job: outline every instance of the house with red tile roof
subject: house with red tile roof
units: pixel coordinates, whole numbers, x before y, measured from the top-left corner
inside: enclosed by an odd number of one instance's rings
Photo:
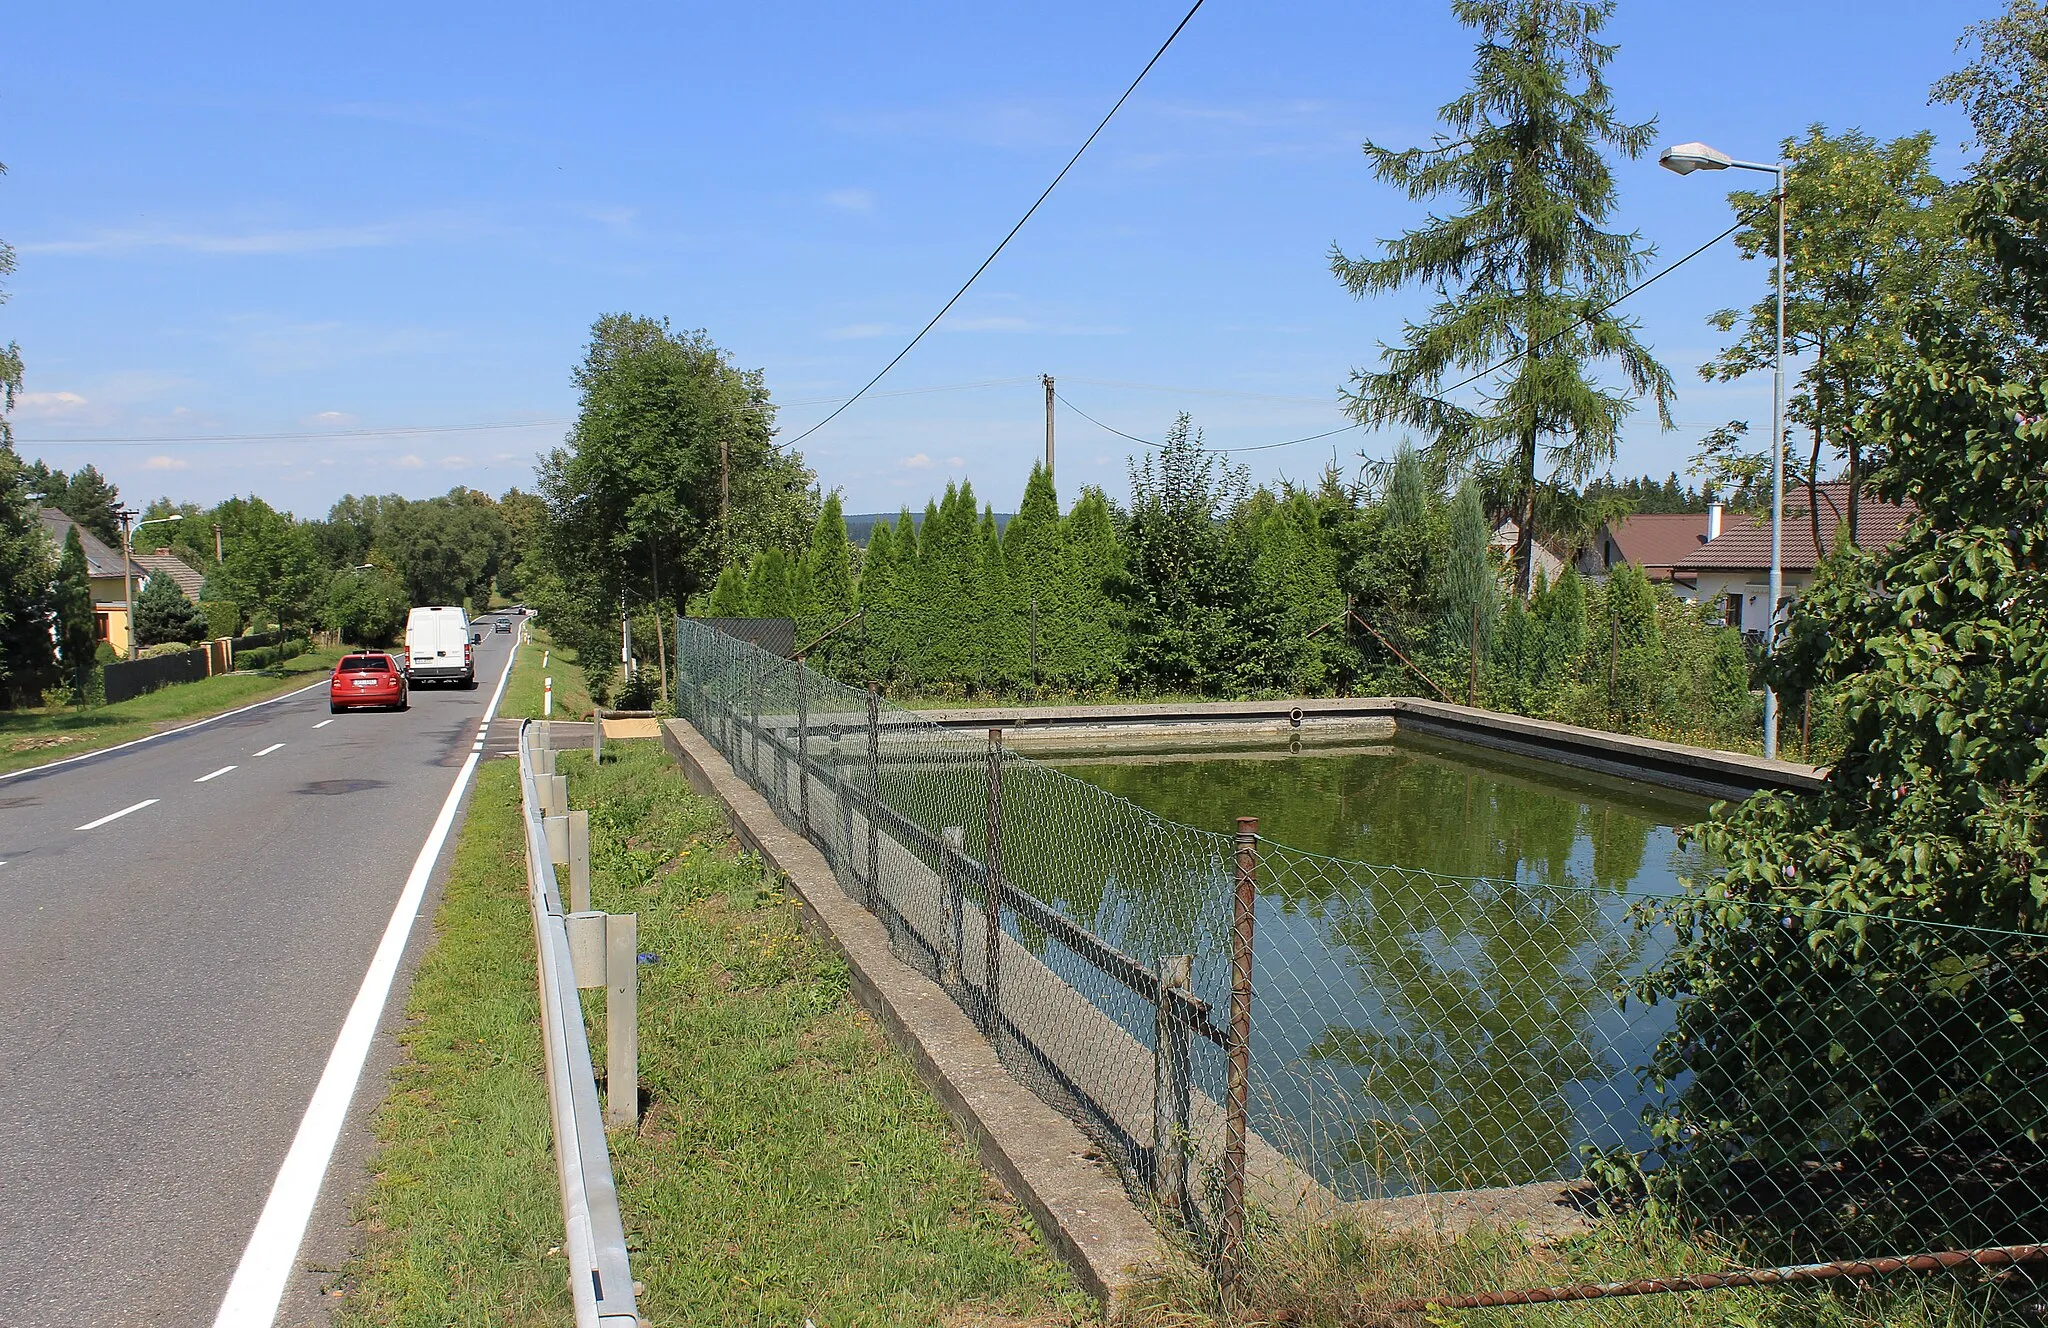
[[[1699,550],[1721,531],[1722,509],[1715,503],[1707,513],[1637,514],[1617,518],[1603,524],[1592,543],[1580,553],[1576,566],[1581,576],[1601,578],[1623,563],[1637,565],[1651,582],[1671,582],[1675,565]]]
[[[1672,566],[1673,587],[1684,599],[1721,606],[1723,620],[1750,635],[1761,635],[1766,627],[1771,534],[1769,515],[1733,516],[1718,534]],[[1791,602],[1812,580],[1819,561],[1838,547],[1836,541],[1847,515],[1848,484],[1836,482],[1815,486],[1822,540],[1816,548],[1809,514],[1814,508],[1805,485],[1787,488],[1782,531],[1782,604]],[[1866,493],[1860,502],[1856,546],[1873,554],[1895,542],[1918,513],[1914,506],[1885,503]]]

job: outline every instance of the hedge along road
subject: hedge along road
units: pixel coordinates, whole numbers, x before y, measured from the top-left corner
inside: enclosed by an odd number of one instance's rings
[[[345,1199],[363,1175],[328,1158],[366,1153],[360,1131],[379,1092],[362,1092],[363,1057],[390,1042],[378,1030],[402,1010],[402,982],[426,929],[413,927],[509,666],[513,638],[486,633],[477,655],[479,690],[417,688],[410,712],[331,715],[319,688],[97,759],[31,771],[0,784],[0,1212],[0,1322],[15,1328],[62,1324],[212,1323],[235,1282],[234,1323],[269,1323],[279,1298],[310,1303],[319,1279],[293,1270],[338,1264],[345,1251]]]

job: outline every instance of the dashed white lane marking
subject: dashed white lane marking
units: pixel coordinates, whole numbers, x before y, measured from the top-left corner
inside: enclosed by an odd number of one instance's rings
[[[403,886],[392,915],[355,998],[214,1320],[215,1328],[270,1328],[274,1321],[371,1046],[431,874],[480,759],[475,753],[464,761]],[[484,713],[485,726],[497,712],[517,650],[510,652],[504,670]]]
[[[149,798],[75,828],[80,831],[93,830],[134,812],[155,804],[159,799]]]
[[[6,773],[0,775],[0,781],[11,780],[79,762],[89,761],[224,719],[299,696],[330,684],[323,680],[290,692],[187,724],[109,747]]]
[[[252,754],[256,757],[261,757],[272,753],[282,748],[285,744],[280,741]]]
[[[313,727],[315,730],[325,727],[335,721],[331,718],[317,722]]]
[[[238,768],[238,765],[230,764],[197,778],[192,782],[199,783],[207,782]]]

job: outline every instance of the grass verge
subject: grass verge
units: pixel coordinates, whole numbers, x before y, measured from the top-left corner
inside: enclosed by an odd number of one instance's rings
[[[0,774],[112,746],[302,687],[327,675],[341,655],[335,648],[317,648],[266,670],[222,675],[170,686],[119,703],[81,708],[63,707],[0,711]]]
[[[593,707],[575,651],[556,645],[544,630],[536,626],[531,629],[532,642],[521,648],[498,713],[501,717],[542,719],[543,679],[553,678],[553,718],[583,720],[591,717]],[[548,658],[546,665],[542,663],[544,653]]]
[[[714,803],[693,794],[657,745],[619,742],[600,771],[580,752],[560,757],[576,804],[592,807],[593,905],[640,916],[641,948],[659,959],[641,970],[642,1127],[612,1133],[615,1170],[646,1322],[834,1328],[889,1324],[984,1328],[1093,1324],[1093,1311],[1020,1211],[989,1179],[910,1068],[851,1001],[843,962],[804,936],[756,858],[737,851]],[[405,1061],[377,1118],[373,1183],[355,1210],[366,1244],[337,1282],[342,1327],[566,1323],[569,1304],[543,1075],[514,762],[491,761],[480,772],[436,924],[436,940],[411,987]],[[591,1042],[603,1054],[601,1012]]]
[[[516,762],[498,759],[480,768],[436,920],[434,941],[410,987],[403,1063],[373,1125],[378,1145],[371,1186],[355,1207],[366,1245],[339,1278],[338,1324],[416,1326],[567,1323],[572,1316],[544,1076],[532,928],[527,902]]]
[[[655,743],[619,743],[596,771],[582,752],[561,756],[574,804],[592,808],[593,907],[639,915],[641,949],[659,957],[640,971],[641,1074],[649,1105],[638,1132],[614,1132],[614,1160],[646,1316],[656,1324],[802,1325],[1048,1325],[1093,1322],[1093,1308],[1050,1254],[1027,1216],[983,1172],[943,1111],[849,995],[844,961],[799,931],[794,910],[753,856],[737,851],[714,803],[695,794]]]
[[[1411,1298],[1667,1276],[1734,1266],[1714,1245],[1637,1214],[1603,1218],[1591,1231],[1547,1246],[1531,1243],[1516,1231],[1478,1228],[1459,1234],[1394,1235],[1350,1221],[1298,1227],[1252,1222],[1243,1295],[1233,1314],[1222,1311],[1210,1274],[1190,1258],[1151,1285],[1139,1318],[1149,1324],[1309,1325],[1325,1328],[1717,1328],[1986,1328],[2039,1322],[2026,1282],[1967,1274],[1882,1279],[1863,1285],[1845,1281],[1816,1286],[1626,1297],[1499,1308],[1388,1315],[1380,1307]]]

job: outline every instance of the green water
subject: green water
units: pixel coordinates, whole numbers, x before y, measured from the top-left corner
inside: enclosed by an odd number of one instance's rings
[[[1257,1128],[1347,1197],[1528,1182],[1578,1174],[1583,1148],[1641,1147],[1644,1092],[1636,1072],[1668,1027],[1668,1010],[1616,999],[1622,984],[1663,955],[1664,938],[1635,926],[1630,908],[1646,897],[1669,895],[1702,864],[1679,841],[1679,828],[1705,815],[1707,803],[1642,786],[1452,744],[1405,740],[1297,750],[1285,742],[1226,751],[1058,758],[1058,768],[1168,820],[1223,834],[1244,814],[1260,818],[1253,1052]],[[1176,899],[1142,897],[1173,883],[1124,873],[1110,889],[1120,907],[1095,909],[1096,925],[1136,943],[1132,920],[1183,907]],[[1204,995],[1219,1002],[1227,987],[1223,909],[1211,907],[1193,944]]]
[[[1408,737],[1383,742],[1306,746],[1283,739],[1260,746],[1099,758],[1045,755],[1042,760],[1172,821],[1229,834],[1238,816],[1258,816],[1260,836],[1281,845],[1334,857],[1415,868],[1443,875],[1527,880],[1665,895],[1699,864],[1678,845],[1678,828],[1704,817],[1709,803],[1661,789],[1451,743]]]

